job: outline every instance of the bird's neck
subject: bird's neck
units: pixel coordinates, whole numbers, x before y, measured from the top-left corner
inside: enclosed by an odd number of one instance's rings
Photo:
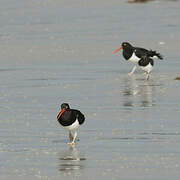
[[[126,60],[127,60],[132,56],[133,52],[133,48],[124,48],[123,51],[123,55]]]

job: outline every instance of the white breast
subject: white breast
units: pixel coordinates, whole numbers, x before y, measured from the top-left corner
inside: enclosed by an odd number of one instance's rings
[[[133,53],[131,57],[128,61],[132,62],[133,64],[137,64],[140,59],[140,58],[137,57],[133,51]]]
[[[63,126],[63,128],[70,131],[78,129],[80,125],[77,119],[76,120],[72,125],[68,126]]]

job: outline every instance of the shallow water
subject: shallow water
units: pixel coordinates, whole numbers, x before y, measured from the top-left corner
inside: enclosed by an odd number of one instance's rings
[[[174,79],[179,75],[179,29],[180,25],[179,18],[180,1],[151,1],[147,3],[128,3],[124,1],[108,1],[104,0],[100,2],[92,1],[66,1],[32,0],[27,2],[14,0],[14,2],[1,0],[1,7],[0,52],[1,56],[0,79],[1,86],[0,93],[0,110],[1,115],[0,122],[0,175],[1,179],[116,179],[179,179],[180,156],[179,152],[180,146],[180,130],[179,126],[180,102],[179,92],[180,88],[180,82]],[[150,80],[147,81],[139,68],[133,77],[128,77],[127,74],[133,66],[123,60],[122,55],[112,55],[113,50],[119,47],[121,42],[126,40],[136,45],[154,49],[164,54],[164,61],[156,61]],[[80,109],[86,115],[86,122],[79,130],[77,143],[75,148],[68,147],[68,134],[59,125],[56,120],[61,102],[69,102],[72,108]]]

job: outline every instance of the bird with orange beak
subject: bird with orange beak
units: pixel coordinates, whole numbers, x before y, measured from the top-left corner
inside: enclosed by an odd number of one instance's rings
[[[148,50],[144,48],[139,47],[135,47],[131,45],[131,44],[127,42],[123,42],[120,47],[113,52],[113,54],[115,54],[121,50],[123,51],[122,53],[125,60],[126,60],[134,64],[134,66],[130,73],[128,73],[130,76],[133,75],[136,69],[136,66],[141,59],[141,58],[145,56],[150,58],[156,58],[163,59],[162,55],[161,54],[156,52],[157,51]]]

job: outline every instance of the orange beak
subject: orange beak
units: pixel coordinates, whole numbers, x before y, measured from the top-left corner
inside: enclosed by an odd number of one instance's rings
[[[116,49],[113,53],[114,54],[121,50],[123,47],[121,45],[120,48]]]
[[[63,108],[59,114],[58,113],[57,119],[61,118],[60,117],[65,111]]]

